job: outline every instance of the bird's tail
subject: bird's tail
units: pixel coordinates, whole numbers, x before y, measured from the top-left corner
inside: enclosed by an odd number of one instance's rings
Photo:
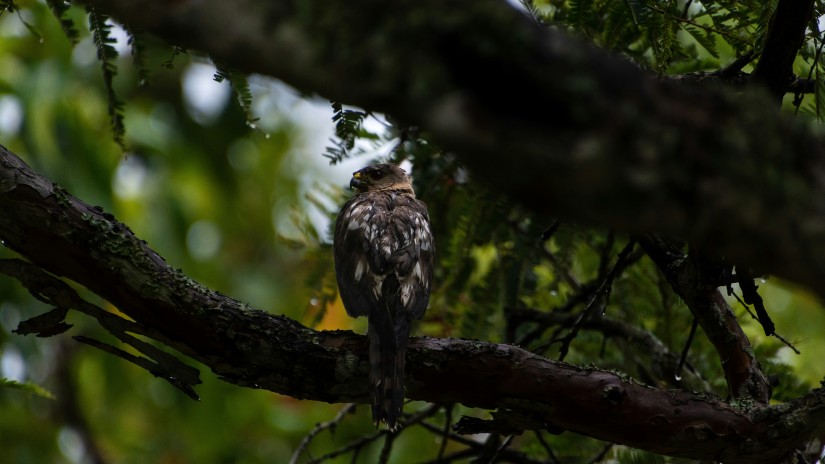
[[[410,322],[403,317],[398,318],[394,324],[390,317],[374,316],[370,315],[369,320],[368,336],[370,345],[369,349],[372,414],[374,423],[378,424],[382,422],[386,423],[390,430],[396,430],[401,417],[405,392],[404,380],[406,348],[410,332]]]

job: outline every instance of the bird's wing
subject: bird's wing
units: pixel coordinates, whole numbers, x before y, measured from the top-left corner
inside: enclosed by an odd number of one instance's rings
[[[333,244],[336,276],[341,297],[348,314],[353,317],[368,315],[381,299],[381,285],[386,273],[376,272],[378,268],[373,250],[377,241],[378,231],[386,228],[387,215],[380,212],[385,209],[376,202],[375,194],[367,192],[353,196],[342,208],[336,221]]]
[[[382,239],[391,243],[392,254],[389,258],[393,272],[398,284],[398,292],[394,295],[396,307],[404,310],[413,319],[421,319],[428,304],[432,282],[434,262],[434,244],[429,225],[429,219],[426,207],[422,202],[412,197],[407,196],[397,199],[393,212],[391,224]]]
[[[405,311],[407,319],[421,318],[428,303],[433,272],[434,248],[426,206],[413,197],[382,192],[369,192],[352,197],[343,207],[336,222],[334,238],[334,257],[339,290],[347,312],[354,317],[369,314],[371,310],[390,310],[394,317],[398,310]]]

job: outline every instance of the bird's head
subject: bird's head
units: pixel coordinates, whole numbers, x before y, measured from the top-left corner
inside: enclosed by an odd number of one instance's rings
[[[360,193],[369,191],[394,190],[400,190],[412,193],[412,187],[410,178],[403,169],[396,165],[392,164],[377,164],[365,167],[353,173],[353,176],[350,182],[350,187]]]

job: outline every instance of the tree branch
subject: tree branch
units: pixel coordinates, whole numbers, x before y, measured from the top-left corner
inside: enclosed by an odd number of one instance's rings
[[[651,357],[650,363],[644,367],[652,385],[668,385],[685,389],[698,390],[708,392],[713,391],[707,382],[691,369],[688,369],[681,380],[676,379],[679,356],[668,349],[666,345],[652,333],[639,327],[614,318],[603,315],[587,319],[582,325],[582,329],[600,332],[605,337],[629,343],[635,345],[637,353],[643,353]],[[535,309],[521,308],[508,308],[508,316],[512,319],[524,323],[533,322],[537,323],[546,330],[548,326],[555,325],[563,327],[571,327],[576,321],[579,315],[553,311],[543,311]]]
[[[639,237],[639,242],[666,278],[674,290],[684,301],[715,348],[721,361],[731,398],[737,399],[749,397],[758,402],[767,404],[771,394],[771,388],[755,357],[749,341],[738,322],[734,314],[717,287],[719,267],[704,261],[700,253],[693,252],[685,258],[680,249],[665,238],[654,235]]]
[[[51,273],[69,278],[110,301],[139,325],[141,333],[155,334],[167,345],[207,365],[223,379],[238,385],[266,389],[290,396],[330,402],[365,402],[368,396],[366,338],[343,331],[316,332],[289,319],[253,310],[237,301],[204,288],[170,266],[114,217],[77,199],[34,172],[13,154],[0,146],[0,239],[8,246]],[[413,399],[499,409],[500,416],[539,428],[560,428],[664,454],[702,459],[724,458],[728,462],[767,462],[812,436],[825,433],[825,392],[818,390],[795,402],[772,408],[738,411],[721,401],[685,392],[646,387],[611,372],[572,366],[540,357],[512,346],[461,340],[417,338],[411,341],[408,357],[408,396]],[[800,421],[788,426],[790,416]]]
[[[805,30],[811,18],[814,4],[814,0],[779,0],[768,27],[767,34],[760,58],[751,77],[753,81],[766,86],[774,99],[780,102],[782,98],[787,91],[791,82],[792,66],[799,50],[803,43]]]
[[[625,231],[671,233],[740,264],[788,278],[825,295],[825,247],[825,163],[823,139],[803,124],[765,111],[766,95],[738,95],[715,88],[697,89],[659,81],[627,61],[570,38],[557,30],[543,28],[499,0],[462,0],[447,3],[434,0],[394,2],[393,8],[367,0],[352,2],[309,0],[293,3],[258,0],[177,2],[158,0],[85,0],[131,27],[143,29],[170,42],[200,50],[234,68],[277,77],[303,91],[388,114],[425,129],[438,143],[455,152],[474,173],[535,211],[568,220]]]

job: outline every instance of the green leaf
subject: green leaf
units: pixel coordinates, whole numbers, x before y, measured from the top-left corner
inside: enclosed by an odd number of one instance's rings
[[[139,84],[142,85],[146,84],[149,78],[148,70],[146,67],[146,52],[142,35],[137,31],[126,25],[123,26],[128,35],[128,45],[130,45],[133,62],[138,76]]]
[[[258,118],[254,118],[252,112],[252,95],[246,75],[232,69],[221,62],[215,60],[216,72],[213,79],[221,84],[225,79],[229,81],[231,88],[236,96],[238,102],[246,117],[247,126],[254,128]]]
[[[331,102],[333,110],[332,122],[335,122],[335,138],[330,140],[332,145],[327,147],[323,156],[330,159],[330,164],[335,164],[350,156],[361,152],[361,149],[353,153],[357,139],[362,138],[377,140],[376,135],[363,130],[363,121],[366,117],[368,113],[361,111],[348,109],[344,109],[343,105],[338,102]]]
[[[719,59],[719,54],[717,49],[715,36],[711,35],[707,30],[704,30],[694,25],[688,24],[683,24],[682,29],[684,30],[694,38],[709,54],[715,58]]]
[[[670,16],[664,15],[656,21],[650,22],[649,32],[651,39],[651,43],[654,53],[656,71],[661,74],[665,72],[674,54],[674,48],[678,46],[675,33],[676,27],[675,21]]]
[[[625,4],[626,4],[631,14],[632,19],[634,24],[638,25],[641,23],[641,19],[645,12],[644,4],[639,0],[625,0]]]
[[[0,386],[24,391],[31,394],[50,400],[55,400],[56,398],[53,393],[41,386],[31,382],[20,382],[4,378],[0,378]]]
[[[185,49],[179,46],[173,46],[171,54],[169,58],[162,63],[162,66],[167,69],[174,69],[174,61],[176,57],[187,52]]]
[[[68,17],[67,13],[71,4],[63,0],[45,0],[54,15],[59,21],[63,32],[74,46],[78,43],[80,35],[72,20]]]
[[[89,15],[89,26],[101,65],[104,83],[107,92],[108,112],[115,142],[125,151],[125,128],[123,120],[123,102],[118,98],[114,89],[114,78],[117,72],[115,61],[119,55],[113,45],[116,41],[111,35],[111,26],[108,16],[101,13],[93,6],[87,6],[87,11]]]

